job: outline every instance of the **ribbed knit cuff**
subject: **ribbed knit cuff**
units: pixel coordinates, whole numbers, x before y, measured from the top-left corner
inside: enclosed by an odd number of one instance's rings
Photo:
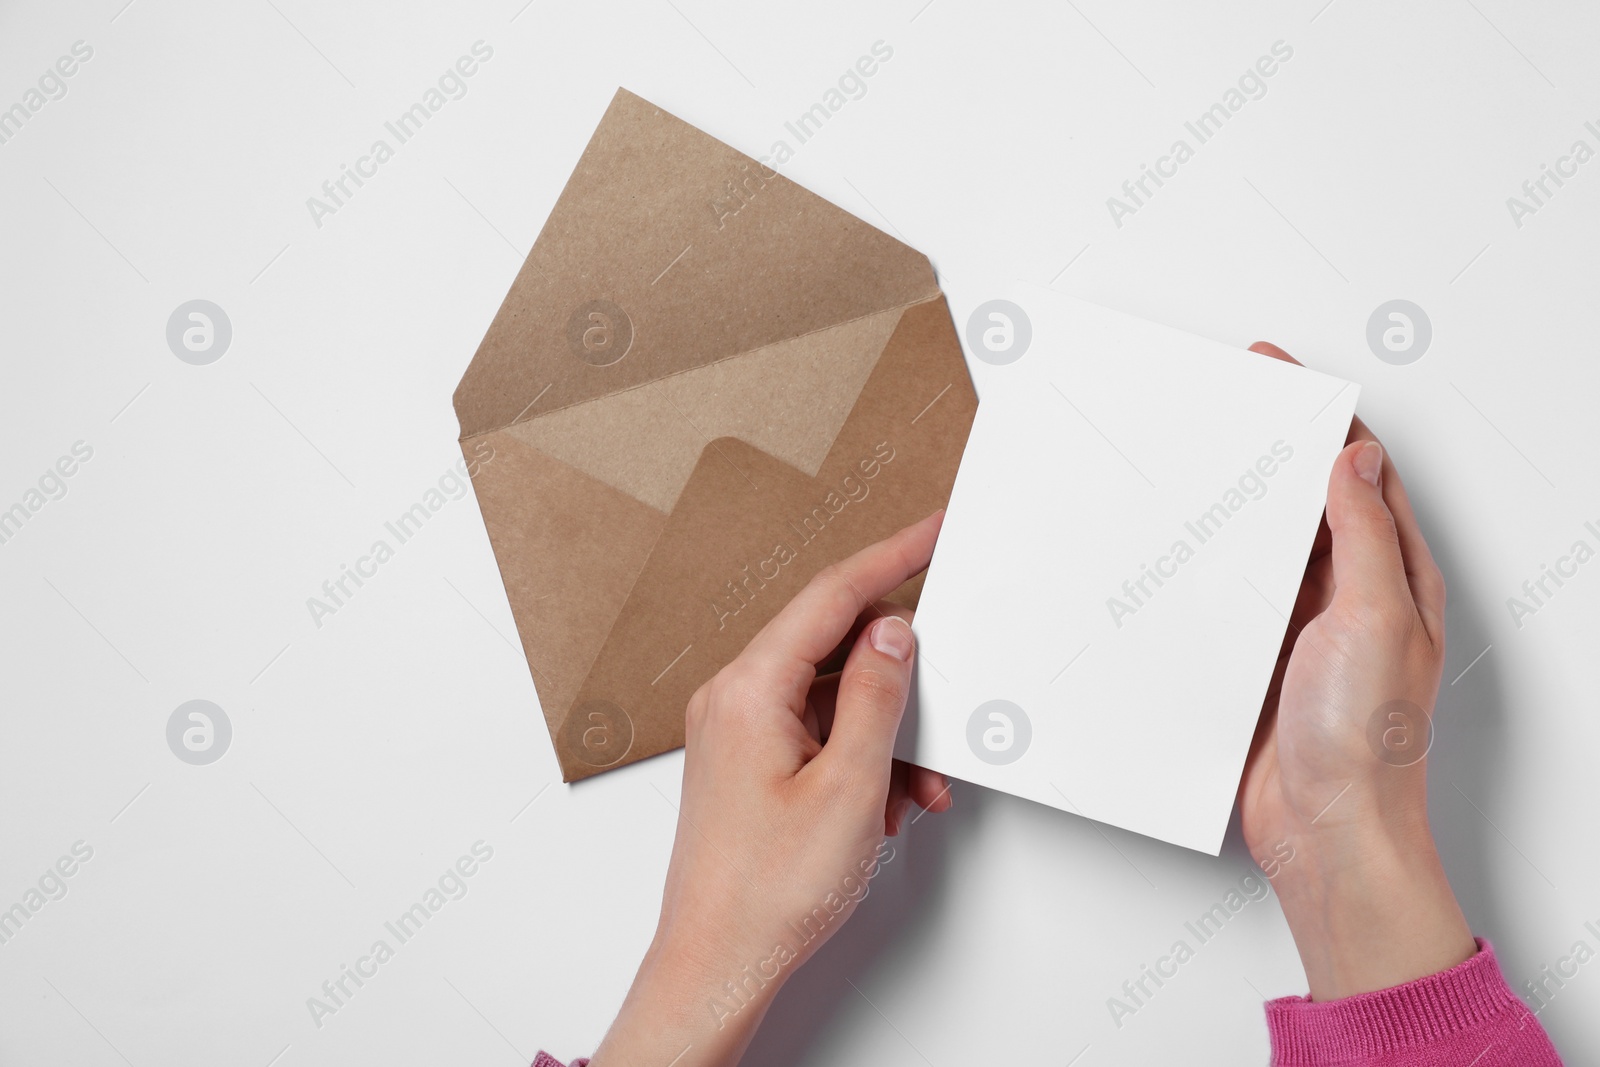
[[[531,1067],[567,1067],[559,1061],[540,1049]],[[586,1058],[581,1058],[572,1062],[571,1067],[585,1067],[590,1061]]]
[[[1273,1052],[1273,1065],[1297,1067],[1362,1061],[1419,1048],[1483,1024],[1510,1010],[1520,1013],[1526,1010],[1505,981],[1489,941],[1479,938],[1477,954],[1449,970],[1391,988],[1328,1002],[1312,1002],[1309,997],[1287,997],[1268,1002],[1265,1007]]]

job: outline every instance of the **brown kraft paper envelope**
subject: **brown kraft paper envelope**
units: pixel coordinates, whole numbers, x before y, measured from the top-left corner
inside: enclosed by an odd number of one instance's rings
[[[566,782],[682,746],[686,703],[818,570],[946,505],[977,403],[947,307],[925,256],[626,90],[618,90],[455,392],[460,441]],[[921,584],[914,579],[891,597],[912,606]]]

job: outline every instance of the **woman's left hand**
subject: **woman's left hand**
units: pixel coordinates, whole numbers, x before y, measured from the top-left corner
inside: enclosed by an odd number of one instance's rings
[[[915,645],[906,610],[879,601],[928,565],[944,514],[940,512],[822,571],[754,638],[744,652],[698,691],[687,706],[684,775],[680,813],[658,930],[618,1018],[592,1061],[593,1067],[630,1064],[721,1065],[737,1063],[780,985],[849,918],[878,869],[885,836],[898,833],[913,802],[935,813],[950,808],[949,784],[941,775],[892,760],[892,749],[910,688]],[[818,667],[848,650],[838,675],[818,678]]]

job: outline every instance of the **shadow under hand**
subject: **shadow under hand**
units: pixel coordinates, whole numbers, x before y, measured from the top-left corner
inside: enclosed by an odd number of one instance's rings
[[[1508,922],[1507,902],[1497,899],[1505,874],[1505,847],[1483,813],[1499,807],[1495,797],[1505,789],[1505,779],[1495,773],[1493,756],[1506,748],[1505,689],[1496,650],[1488,650],[1494,637],[1488,620],[1496,605],[1474,598],[1468,582],[1452,582],[1446,620],[1448,656],[1433,717],[1433,742],[1427,759],[1430,820],[1439,853],[1460,904],[1475,935],[1493,938]],[[1462,573],[1449,539],[1441,537],[1432,546],[1434,556],[1446,577]],[[1434,522],[1426,528],[1444,529],[1443,522]]]
[[[936,921],[945,896],[953,853],[966,833],[976,830],[977,805],[970,802],[940,815],[922,814],[897,837],[885,840],[892,852],[883,851],[879,870],[850,920],[792,977],[778,996],[745,1056],[743,1062],[768,1067],[796,1067],[809,1062],[840,1062],[825,1055],[832,1023],[848,1015],[844,1010],[850,1000],[862,1001],[870,972],[891,945],[915,937],[917,931]],[[967,798],[979,791],[968,785]]]

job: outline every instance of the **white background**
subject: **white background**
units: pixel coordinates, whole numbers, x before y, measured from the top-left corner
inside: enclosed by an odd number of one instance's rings
[[[1430,791],[1443,856],[1475,930],[1494,939],[1514,985],[1566,954],[1600,912],[1592,828],[1597,561],[1518,629],[1504,603],[1598,519],[1593,319],[1600,161],[1591,162],[1519,229],[1505,201],[1600,119],[1599,11],[1585,5],[1476,0],[1032,4],[949,0],[744,6],[727,0],[315,4],[305,0],[103,0],[7,6],[0,15],[0,106],[10,106],[79,39],[95,54],[0,153],[0,507],[10,507],[79,439],[95,454],[0,553],[4,712],[0,727],[0,907],[9,907],[80,839],[94,855],[0,952],[0,1062],[8,1064],[520,1064],[542,1045],[566,1059],[594,1048],[649,937],[673,830],[681,759],[663,756],[569,789],[560,781],[486,537],[471,497],[448,505],[320,629],[305,604],[459,459],[450,394],[606,103],[621,83],[744,150],[761,155],[878,39],[895,55],[785,168],[785,173],[930,254],[961,323],[999,278],[1022,278],[1241,346],[1263,337],[1362,387],[1361,410],[1395,453],[1452,587],[1451,640]],[[1261,998],[1305,990],[1275,902],[1252,903],[1119,1030],[1105,1004],[1250,869],[1235,834],[1220,860],[1185,852],[1005,796],[958,787],[954,812],[915,824],[848,929],[788,985],[749,1060],[759,1064],[1264,1063]],[[480,838],[495,852],[455,900],[318,1029],[305,1003]],[[1294,57],[1138,214],[1114,226],[1105,202],[1281,38]],[[305,203],[480,38],[494,58],[336,215],[315,226]],[[1600,965],[1590,964],[1541,1015],[1570,1064],[1600,1058]],[[209,767],[180,763],[164,740],[172,709],[194,697],[216,701],[233,721],[231,750]],[[1401,296],[1427,309],[1436,337],[1420,363],[1389,367],[1366,348],[1371,310]],[[194,297],[222,305],[235,333],[221,361],[195,368],[167,349],[166,318]]]

